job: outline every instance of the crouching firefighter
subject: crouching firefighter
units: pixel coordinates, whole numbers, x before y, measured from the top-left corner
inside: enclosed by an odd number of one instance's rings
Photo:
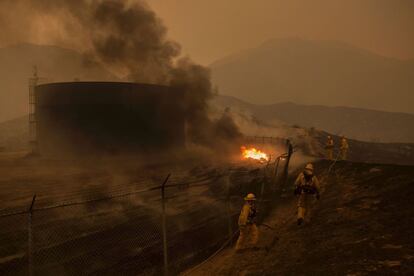
[[[318,201],[320,196],[319,194],[320,190],[320,186],[319,181],[316,176],[314,176],[313,172],[314,170],[313,165],[309,163],[306,166],[303,172],[301,172],[295,182],[295,195],[298,196],[298,203],[297,224],[300,225],[305,221],[305,214],[308,218],[310,212],[309,211],[312,202],[315,196]]]
[[[255,221],[257,212],[256,205],[256,198],[254,194],[250,193],[244,198],[245,203],[241,211],[238,222],[240,232],[239,237],[236,244],[236,251],[240,251],[244,249],[255,248],[258,241],[259,235],[258,229]]]

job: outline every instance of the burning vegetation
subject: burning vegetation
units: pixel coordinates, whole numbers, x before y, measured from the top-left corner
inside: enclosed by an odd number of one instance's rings
[[[244,146],[242,146],[241,149],[242,155],[244,159],[250,159],[257,160],[262,162],[269,161],[269,155],[265,153],[260,150],[253,147],[249,148],[247,148]]]

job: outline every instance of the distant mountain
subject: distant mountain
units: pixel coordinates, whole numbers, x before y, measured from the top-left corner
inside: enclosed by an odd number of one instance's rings
[[[290,103],[284,103],[265,105],[259,105],[251,104],[233,97],[225,96],[219,96],[214,98],[212,104],[218,109],[224,109],[229,106],[234,112],[242,114],[247,114],[256,118],[261,121],[271,124],[278,124],[282,123],[309,128],[313,127],[337,135],[345,135],[351,138],[358,140],[373,142],[414,143],[414,114],[384,112],[362,109],[343,107],[334,107],[301,105]]]
[[[237,54],[229,56],[215,62],[211,66],[214,83],[218,85],[220,93],[240,98],[256,104],[261,104],[281,102],[294,102],[299,104],[335,106],[346,106],[380,110],[398,112],[414,113],[414,61],[406,61],[380,56],[365,50],[360,49],[341,42],[327,41],[315,41],[296,39],[277,39],[266,42],[257,48],[247,50]]]
[[[0,122],[18,117],[28,113],[28,80],[33,74],[33,67],[37,66],[39,76],[46,78],[42,81],[54,82],[58,81],[89,80],[110,80],[115,79],[113,75],[96,63],[91,61],[85,56],[75,51],[52,46],[46,46],[27,44],[20,44],[3,48],[0,48]]]

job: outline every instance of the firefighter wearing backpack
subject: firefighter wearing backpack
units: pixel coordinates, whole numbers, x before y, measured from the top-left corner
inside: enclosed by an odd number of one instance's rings
[[[255,247],[258,241],[259,236],[259,232],[255,221],[257,213],[256,206],[256,198],[254,194],[250,193],[244,198],[245,202],[242,208],[239,218],[238,223],[240,231],[238,240],[236,244],[236,251],[240,252],[241,250]]]
[[[306,166],[303,172],[300,173],[295,182],[295,195],[298,196],[298,203],[297,224],[300,225],[304,222],[305,216],[309,216],[309,208],[315,196],[319,201],[320,182],[314,174],[314,170],[313,165],[309,163]]]
[[[333,138],[329,135],[327,138],[326,145],[325,144],[326,154],[326,158],[329,160],[333,160],[334,146],[334,142]]]
[[[346,136],[342,136],[340,149],[341,153],[341,159],[343,160],[347,160],[348,151],[349,149],[349,145],[347,139],[344,137]]]

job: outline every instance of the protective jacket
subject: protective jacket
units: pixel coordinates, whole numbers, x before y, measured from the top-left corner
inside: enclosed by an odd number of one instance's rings
[[[257,211],[255,206],[248,203],[245,203],[242,209],[239,217],[238,224],[240,226],[244,226],[246,225],[255,223],[255,220]]]
[[[349,148],[348,141],[346,139],[342,139],[341,141],[341,145],[340,149],[343,150],[347,150]]]
[[[306,176],[303,172],[299,174],[299,175],[295,182],[295,194],[299,195],[300,194],[319,194],[320,189],[320,185],[319,181],[315,175]]]
[[[334,140],[332,138],[328,138],[328,140],[327,140],[325,148],[328,149],[333,149],[334,147]]]

